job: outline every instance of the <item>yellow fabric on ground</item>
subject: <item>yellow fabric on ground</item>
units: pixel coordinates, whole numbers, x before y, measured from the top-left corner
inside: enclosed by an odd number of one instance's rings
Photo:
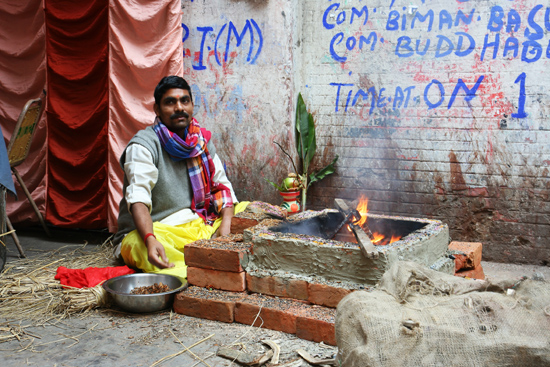
[[[168,225],[157,222],[153,223],[155,237],[164,247],[167,258],[169,263],[174,263],[174,267],[171,268],[161,269],[151,264],[148,260],[147,248],[137,230],[130,232],[122,241],[121,250],[121,254],[125,262],[129,266],[134,267],[142,270],[148,273],[167,274],[175,276],[183,280],[187,277],[186,266],[183,253],[185,245],[200,239],[207,239],[211,237],[219,227],[221,223],[221,218],[217,219],[212,226],[206,225],[203,220],[200,218],[191,222],[176,226]],[[235,205],[235,214],[244,211],[249,203],[248,201],[240,202]]]

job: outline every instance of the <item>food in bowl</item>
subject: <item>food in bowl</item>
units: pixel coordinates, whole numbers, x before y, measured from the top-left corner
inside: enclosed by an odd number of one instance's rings
[[[154,294],[168,292],[172,290],[169,286],[161,282],[159,283],[154,283],[154,284],[150,286],[146,286],[136,287],[132,289],[131,294]]]
[[[166,309],[172,307],[175,294],[182,291],[187,288],[188,284],[174,276],[162,274],[144,273],[134,273],[109,279],[103,283],[103,287],[113,301],[115,305],[127,311],[140,313],[149,312],[154,312]],[[131,290],[141,287],[150,287],[161,283],[171,289],[160,293],[142,294],[133,294]]]

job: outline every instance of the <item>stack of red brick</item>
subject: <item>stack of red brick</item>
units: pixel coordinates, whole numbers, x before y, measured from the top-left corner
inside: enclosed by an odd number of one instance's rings
[[[288,277],[282,278],[258,271],[249,274],[245,271],[248,261],[248,255],[251,243],[242,242],[242,236],[232,236],[215,240],[201,240],[186,246],[184,252],[186,262],[188,266],[187,273],[190,287],[176,296],[173,308],[176,312],[190,316],[225,322],[237,322],[295,334],[302,339],[336,345],[334,325],[336,312],[335,308],[341,299],[353,290],[331,284],[316,283]]]
[[[464,242],[452,241],[449,246],[450,253],[455,257],[455,275],[458,276],[484,280],[485,277],[481,263],[482,253],[482,243],[476,242]]]
[[[243,236],[234,234],[220,239],[198,241],[186,246],[184,251],[187,268],[189,288],[177,295],[174,304],[174,310],[184,315],[230,323],[237,322],[295,334],[302,339],[336,345],[334,324],[336,312],[335,308],[341,299],[353,290],[346,287],[290,277],[279,277],[267,272],[259,270],[247,273],[248,254],[253,252],[252,243],[243,242]],[[455,257],[455,275],[478,279],[485,279],[481,263],[482,244],[452,241],[448,248]],[[254,220],[234,218],[232,225],[232,233],[239,232],[258,223]]]

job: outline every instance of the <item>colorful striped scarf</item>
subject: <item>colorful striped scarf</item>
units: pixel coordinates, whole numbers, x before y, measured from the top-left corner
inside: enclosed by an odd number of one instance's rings
[[[191,123],[188,128],[185,140],[180,137],[168,129],[157,116],[153,128],[159,139],[162,146],[174,161],[180,161],[186,159],[189,176],[193,193],[191,209],[196,213],[204,220],[206,224],[212,225],[215,220],[219,217],[222,209],[226,207],[232,207],[233,205],[230,189],[224,185],[214,181],[215,167],[211,156],[208,151],[207,144],[211,137],[211,132],[200,127],[197,121],[193,118]]]

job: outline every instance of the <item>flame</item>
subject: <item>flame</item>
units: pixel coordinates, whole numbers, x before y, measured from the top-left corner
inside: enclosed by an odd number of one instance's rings
[[[368,198],[363,195],[359,198],[359,202],[356,209],[360,213],[361,217],[360,221],[357,223],[360,227],[361,226],[366,222],[368,210],[367,211],[368,203]]]
[[[373,234],[374,239],[371,241],[375,244],[377,244],[385,238],[386,237],[382,234],[375,232]]]
[[[362,227],[366,223],[367,219],[368,208],[368,198],[363,195],[360,196],[359,202],[356,209],[360,213],[361,217],[357,224]],[[390,244],[397,241],[401,239],[401,236],[391,235],[391,238],[389,239],[383,234],[374,231],[373,236],[372,243],[376,245],[382,246]],[[351,228],[348,226],[346,226],[349,232],[351,232]]]
[[[390,240],[390,244],[397,241],[401,239],[401,236],[392,235]]]

